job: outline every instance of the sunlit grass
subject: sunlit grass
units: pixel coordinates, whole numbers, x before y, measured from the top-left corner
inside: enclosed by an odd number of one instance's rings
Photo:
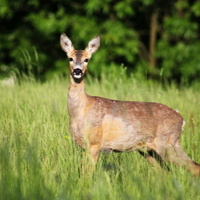
[[[6,87],[0,86],[0,195],[2,200],[7,199],[28,200],[43,199],[47,200],[54,199],[90,199],[94,200],[111,199],[147,199],[151,200],[162,199],[192,199],[196,200],[200,199],[200,179],[193,177],[185,170],[171,165],[172,171],[170,172],[154,168],[147,163],[137,152],[116,154],[101,154],[95,171],[93,176],[87,175],[81,175],[81,162],[83,158],[84,151],[73,142],[68,129],[67,96],[68,80],[55,80],[50,82],[40,83],[33,81],[23,81],[19,84],[12,87]],[[166,104],[174,109],[178,109],[185,119],[186,125],[182,137],[182,145],[185,151],[194,159],[200,163],[200,150],[199,146],[200,142],[200,93],[190,88],[180,90],[173,86],[168,86],[165,90],[159,85],[144,81],[137,80],[132,77],[126,78],[123,74],[115,79],[111,76],[104,74],[101,81],[88,76],[86,83],[86,90],[89,94],[102,96],[122,100],[153,101]]]

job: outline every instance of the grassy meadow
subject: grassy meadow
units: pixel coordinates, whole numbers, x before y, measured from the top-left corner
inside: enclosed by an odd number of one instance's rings
[[[200,200],[200,177],[193,177],[185,170],[170,164],[171,172],[152,167],[138,152],[101,154],[94,174],[81,175],[81,163],[83,158],[84,151],[74,143],[68,130],[67,93],[69,80],[57,80],[41,83],[31,80],[23,81],[13,87],[0,86],[0,200],[75,200],[79,199],[84,200],[158,200],[162,199],[167,200]],[[200,93],[197,89],[189,88],[184,88],[178,89],[173,84],[164,88],[160,85],[142,80],[137,80],[133,77],[126,78],[124,74],[119,74],[117,78],[108,74],[102,74],[101,81],[88,76],[86,82],[86,91],[91,95],[96,95],[121,100],[152,101],[162,103],[180,111],[186,122],[181,141],[183,147],[189,156],[196,160],[200,164]]]

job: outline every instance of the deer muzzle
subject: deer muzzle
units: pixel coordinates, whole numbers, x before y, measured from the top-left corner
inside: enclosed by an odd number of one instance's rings
[[[79,79],[83,76],[83,72],[82,69],[78,68],[75,68],[73,71],[73,77],[77,79]]]

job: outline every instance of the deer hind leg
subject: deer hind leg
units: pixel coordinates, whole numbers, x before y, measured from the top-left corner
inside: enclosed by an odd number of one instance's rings
[[[164,169],[170,171],[170,169],[166,164],[160,155],[155,151],[151,149],[152,150],[150,150],[146,152],[140,151],[140,150],[138,151],[140,154],[141,155],[145,158],[146,158],[146,159],[151,165],[155,167],[159,167],[159,166]]]
[[[161,156],[164,161],[167,161],[172,163],[178,166],[186,168],[189,171],[194,175],[200,175],[200,165],[193,161],[183,150],[178,141],[177,141],[175,145],[169,144],[160,146],[157,150],[157,153]]]

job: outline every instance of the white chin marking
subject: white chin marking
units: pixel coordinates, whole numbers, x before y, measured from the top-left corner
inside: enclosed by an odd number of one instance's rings
[[[81,78],[81,74],[77,75],[74,75],[74,78],[79,79]]]

